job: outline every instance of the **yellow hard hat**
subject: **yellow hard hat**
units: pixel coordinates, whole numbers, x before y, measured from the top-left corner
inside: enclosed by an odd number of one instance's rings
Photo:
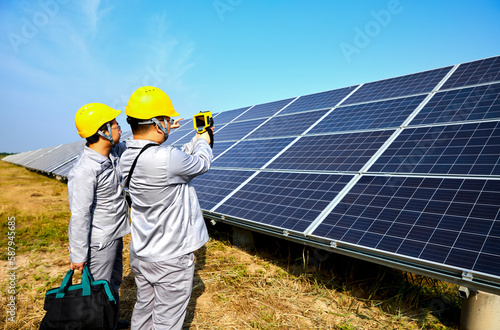
[[[75,123],[78,130],[78,134],[83,138],[89,137],[95,134],[102,125],[116,118],[121,112],[110,107],[104,104],[98,103],[90,103],[85,105],[78,110],[75,116]]]
[[[161,116],[174,117],[180,115],[175,110],[169,97],[160,88],[149,86],[144,86],[136,90],[131,96],[125,109],[125,113],[127,116],[139,119],[150,119],[154,117]]]

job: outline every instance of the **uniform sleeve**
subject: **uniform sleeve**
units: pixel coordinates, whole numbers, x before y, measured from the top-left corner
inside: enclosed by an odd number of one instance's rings
[[[174,184],[190,182],[193,178],[206,172],[210,169],[213,156],[210,146],[205,139],[199,139],[194,142],[192,153],[191,155],[181,150],[175,148],[171,149],[171,153],[169,159],[169,182]]]
[[[71,262],[78,263],[87,261],[88,255],[92,221],[92,212],[97,181],[95,174],[87,170],[79,168],[75,168],[68,174],[68,188],[69,204],[71,213],[71,217],[68,230],[70,257]]]
[[[195,133],[195,136],[187,143],[182,146],[181,150],[186,153],[190,155],[193,153],[194,149],[195,146],[197,141],[197,137]]]

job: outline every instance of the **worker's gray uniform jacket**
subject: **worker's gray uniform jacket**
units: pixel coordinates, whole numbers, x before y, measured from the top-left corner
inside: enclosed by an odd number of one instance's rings
[[[196,140],[195,136],[191,141],[183,146],[181,150],[170,145],[159,145],[148,148],[140,155],[130,181],[129,190],[132,202],[131,211],[131,230],[132,238],[130,248],[130,255],[146,262],[154,262],[163,261],[195,251],[204,245],[208,240],[208,234],[195,190],[190,184],[193,178],[208,171],[210,167],[213,155],[209,144],[203,139]],[[132,164],[142,148],[147,144],[155,142],[147,140],[127,140],[127,149],[123,154],[120,161],[120,168],[125,183]]]
[[[123,142],[113,147],[108,158],[86,146],[68,175],[68,188],[71,217],[68,230],[70,255],[71,262],[78,263],[88,261],[89,245],[98,246],[100,250],[113,241],[130,233],[130,227],[128,217],[128,207],[124,198],[124,192],[121,183],[121,176],[117,167],[119,157],[127,147]]]

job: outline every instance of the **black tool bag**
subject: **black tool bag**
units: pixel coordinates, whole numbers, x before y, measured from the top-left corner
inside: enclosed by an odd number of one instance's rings
[[[72,280],[73,270],[69,270],[66,274],[60,287],[50,290],[46,293],[44,307],[46,314],[41,322],[40,329],[113,329],[118,316],[117,303],[113,292],[108,282],[104,280],[93,281],[87,266],[85,264],[82,274],[82,283],[75,285],[71,285]]]

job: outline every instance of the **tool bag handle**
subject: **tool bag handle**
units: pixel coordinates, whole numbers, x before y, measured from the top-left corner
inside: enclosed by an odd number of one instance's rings
[[[82,280],[82,296],[89,296],[91,293],[91,287],[92,277],[88,269],[87,265],[84,265],[81,278]],[[69,270],[66,274],[63,280],[61,285],[57,291],[56,298],[63,298],[68,289],[72,282],[72,277],[74,273],[74,270]]]

